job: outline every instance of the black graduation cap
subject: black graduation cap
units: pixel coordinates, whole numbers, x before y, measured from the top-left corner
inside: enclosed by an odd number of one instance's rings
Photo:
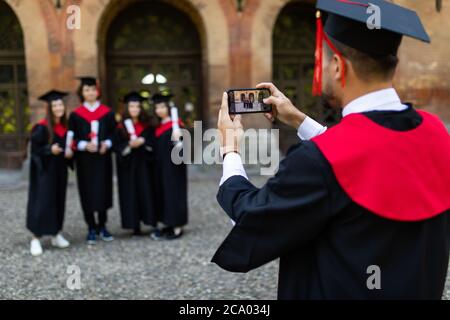
[[[317,9],[328,13],[328,18],[324,27],[324,30],[328,36],[348,46],[370,55],[379,56],[396,55],[403,36],[411,37],[429,43],[430,39],[421,21],[416,12],[383,0],[317,0]],[[380,25],[381,29],[370,29],[367,24],[369,18],[373,15],[375,11],[367,10],[371,7],[380,12]]]
[[[155,105],[156,104],[164,102],[168,103],[174,96],[173,94],[155,93],[151,98],[151,99]]]
[[[137,92],[133,91],[124,96],[123,100],[125,103],[134,102],[142,102],[146,100],[146,98],[145,98]]]
[[[95,77],[89,76],[83,76],[81,77],[76,77],[81,81],[81,85],[84,86],[97,86],[97,79]]]
[[[55,90],[52,90],[48,92],[40,97],[39,96],[39,100],[45,101],[49,103],[50,103],[53,101],[63,99],[66,95],[67,97],[68,93]]]

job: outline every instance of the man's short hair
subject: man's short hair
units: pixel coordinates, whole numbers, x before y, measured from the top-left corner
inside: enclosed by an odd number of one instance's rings
[[[363,81],[386,81],[392,79],[399,61],[397,55],[377,56],[370,55],[350,47],[334,39],[330,39],[330,40],[336,48],[343,56],[351,62],[357,77]],[[325,51],[330,58],[333,54],[333,52],[329,46],[324,42]]]

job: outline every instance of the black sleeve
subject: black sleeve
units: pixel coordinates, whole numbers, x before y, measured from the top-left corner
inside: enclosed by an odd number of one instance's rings
[[[68,125],[69,129],[69,130],[74,132],[74,139],[73,137],[76,147],[78,143],[78,142],[82,140],[80,137],[80,131],[77,124],[77,121],[75,113],[72,112],[69,117]]]
[[[144,147],[147,152],[153,153],[154,151],[156,139],[155,137],[153,128],[149,128],[145,130],[143,136],[145,138],[145,142]]]
[[[117,155],[122,155],[122,153],[129,145],[129,141],[128,136],[123,128],[116,128],[114,134],[113,141],[112,139],[113,145],[113,151],[117,153]]]
[[[220,188],[216,199],[225,211],[236,223],[233,229],[216,253],[212,260],[225,270],[236,272],[246,272],[265,264],[286,254],[316,238],[325,228],[335,212],[332,208],[333,190],[339,187],[330,184],[332,172],[329,165],[312,142],[300,144],[294,148],[281,163],[278,173],[265,184],[260,190],[254,186],[246,179],[240,176],[230,177]]]
[[[46,159],[52,155],[51,150],[51,145],[48,140],[49,138],[48,129],[44,126],[40,125],[36,125],[33,129],[31,133],[31,160],[36,163],[38,169],[41,170],[45,167]]]
[[[116,131],[117,123],[115,119],[115,115],[114,112],[110,112],[107,116],[106,122],[106,128],[105,135],[106,135],[104,140],[108,140],[108,139],[114,144],[115,133]]]

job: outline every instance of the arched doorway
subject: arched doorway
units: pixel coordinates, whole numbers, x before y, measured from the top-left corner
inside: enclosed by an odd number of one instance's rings
[[[202,118],[202,95],[201,48],[200,37],[195,25],[185,13],[170,5],[159,1],[137,2],[122,10],[114,19],[109,28],[106,39],[106,65],[107,83],[109,103],[119,112],[121,108],[119,101],[122,96],[131,90],[138,90],[145,96],[150,96],[157,91],[169,91],[175,95],[175,102],[179,109],[181,116],[189,126],[196,120]]]
[[[290,98],[294,105],[300,108],[305,113],[324,124],[329,125],[336,123],[336,114],[333,110],[323,108],[320,103],[319,99],[312,96],[312,82],[314,70],[315,28],[315,11],[314,4],[306,1],[294,1],[289,3],[283,8],[278,17],[273,32],[273,81],[279,88],[283,92]],[[283,125],[279,125],[280,133],[280,147],[282,151],[286,151],[289,146],[298,141],[295,131]]]
[[[28,100],[23,37],[22,29],[18,20],[14,12],[5,1],[0,0],[0,167],[14,167],[20,164],[25,153],[27,136],[30,130],[30,110]]]

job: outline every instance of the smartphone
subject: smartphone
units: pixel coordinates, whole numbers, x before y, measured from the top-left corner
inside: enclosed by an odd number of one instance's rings
[[[270,96],[270,91],[267,89],[232,89],[227,91],[228,97],[228,102],[229,114],[236,114],[259,113],[268,113],[272,112],[272,105],[266,104],[262,101]]]

